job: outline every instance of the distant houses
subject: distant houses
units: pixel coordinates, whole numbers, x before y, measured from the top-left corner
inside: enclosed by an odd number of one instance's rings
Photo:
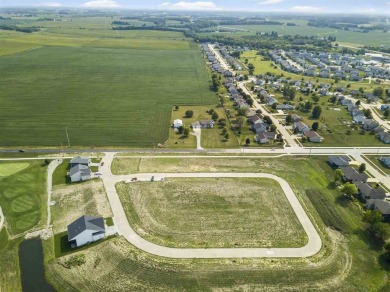
[[[68,173],[67,174],[71,182],[78,182],[85,181],[91,179],[91,173],[90,166],[91,160],[87,157],[83,157],[77,156],[79,157],[74,157],[70,162],[70,169]]]
[[[68,238],[68,242],[72,248],[79,247],[99,240],[105,237],[105,232],[106,232],[105,228],[104,219],[101,217],[96,217],[84,215],[79,218],[67,226]]]

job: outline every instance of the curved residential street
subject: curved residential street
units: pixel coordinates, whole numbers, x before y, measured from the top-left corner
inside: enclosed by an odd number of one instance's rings
[[[161,178],[182,178],[186,177],[201,178],[223,177],[262,178],[267,178],[275,180],[279,183],[299,220],[308,237],[308,242],[305,246],[298,248],[197,248],[173,248],[161,246],[150,242],[142,238],[133,230],[128,221],[115,187],[118,182],[130,180],[135,175],[128,175],[114,176],[111,172],[110,167],[115,153],[107,153],[103,159],[104,165],[99,169],[102,173],[102,179],[104,184],[114,217],[114,221],[119,234],[124,236],[129,242],[138,248],[146,252],[159,256],[171,258],[236,258],[271,257],[307,257],[315,255],[321,248],[322,242],[318,233],[290,186],[284,179],[270,174],[254,173],[150,173],[136,174],[138,180],[150,181],[151,176],[155,177],[156,183]]]

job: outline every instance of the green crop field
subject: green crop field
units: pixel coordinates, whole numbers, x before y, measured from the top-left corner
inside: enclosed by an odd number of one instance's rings
[[[237,25],[221,26],[221,28],[229,28],[243,30],[233,34],[242,35],[252,35],[257,32],[268,33],[275,31],[280,35],[301,35],[322,37],[335,36],[338,43],[347,43],[361,46],[365,45],[384,46],[389,46],[389,32],[384,33],[384,32],[377,30],[371,31],[367,33],[364,33],[352,31],[347,31],[331,28],[321,28],[307,25],[306,23],[300,23],[300,26],[272,25]],[[228,35],[232,33],[225,33]],[[224,34],[222,31],[220,34]]]
[[[217,179],[213,178],[205,179],[193,179],[168,179],[160,183],[143,182],[128,184],[122,183],[117,186],[120,197],[131,226],[143,237],[148,240],[164,246],[181,247],[300,247],[307,243],[307,237],[283,191],[277,182],[269,179],[249,179],[229,178]]]
[[[9,233],[14,235],[28,230],[43,222],[46,217],[46,213],[45,209],[46,203],[45,199],[46,195],[46,167],[42,165],[42,161],[35,161],[28,163],[24,162],[22,163],[18,162],[14,163],[6,162],[0,162],[0,170],[13,170],[6,176],[0,176],[0,205],[3,210],[8,228]]]
[[[67,145],[66,127],[72,146],[151,146],[163,143],[168,139],[171,108],[176,104],[182,105],[187,104],[196,105],[211,104],[215,101],[209,87],[209,77],[199,48],[185,39],[182,34],[177,32],[137,31],[120,32],[109,30],[92,30],[91,36],[83,30],[75,29],[74,25],[68,28],[48,28],[41,32],[28,35],[12,32],[6,35],[0,35],[0,71],[2,75],[0,82],[0,146],[54,146]]]

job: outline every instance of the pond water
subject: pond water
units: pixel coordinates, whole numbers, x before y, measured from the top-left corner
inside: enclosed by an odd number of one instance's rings
[[[36,238],[34,239],[24,240],[19,246],[19,260],[21,276],[22,286],[22,290],[25,292],[54,292],[56,291],[47,281],[45,277],[44,262],[43,248],[41,239]]]

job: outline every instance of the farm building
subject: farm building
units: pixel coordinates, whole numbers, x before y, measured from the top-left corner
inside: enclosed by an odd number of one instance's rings
[[[183,126],[183,121],[180,119],[175,119],[173,125],[174,128],[178,128],[182,126]]]

